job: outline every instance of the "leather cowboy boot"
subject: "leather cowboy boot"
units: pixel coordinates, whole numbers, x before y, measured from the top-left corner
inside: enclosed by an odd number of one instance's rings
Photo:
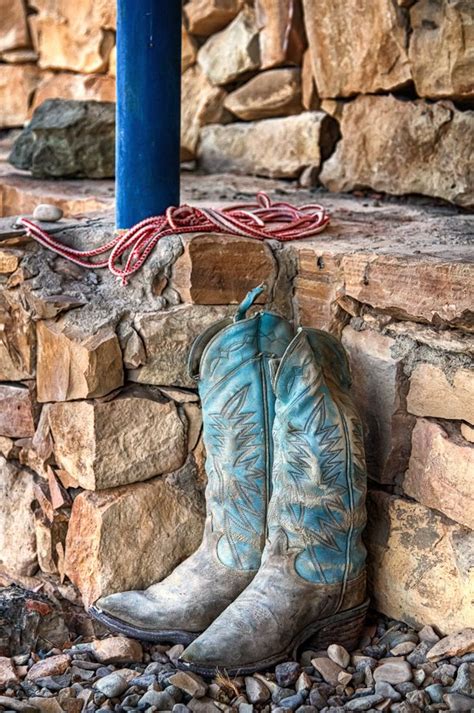
[[[365,507],[366,477],[361,427],[349,394],[350,376],[344,351],[337,341],[328,334],[309,329],[300,331],[288,347],[274,373],[273,386],[277,398],[274,428],[274,462],[272,482],[273,489],[268,516],[268,538],[259,572],[246,589],[182,655],[180,666],[207,675],[224,668],[229,674],[251,673],[295,656],[298,648],[305,642],[312,648],[320,649],[337,642],[352,650],[357,644],[368,605],[366,598],[365,565],[366,552],[361,537],[366,519]]]
[[[198,550],[181,564],[163,581],[153,585],[144,591],[132,591],[104,596],[91,608],[91,613],[111,630],[152,642],[168,641],[178,643],[189,643],[213,621],[248,585],[258,570],[265,541],[266,519],[272,463],[272,429],[274,417],[274,397],[270,381],[269,360],[282,356],[295,331],[285,319],[267,312],[246,318],[246,312],[265,287],[261,286],[249,293],[238,309],[234,319],[226,319],[212,326],[196,339],[191,351],[189,363],[191,373],[198,381],[203,417],[203,436],[207,455],[206,466],[208,481],[206,492],[207,516],[203,541]]]

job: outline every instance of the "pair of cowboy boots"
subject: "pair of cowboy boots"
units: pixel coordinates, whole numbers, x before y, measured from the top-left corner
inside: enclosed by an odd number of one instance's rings
[[[110,629],[147,641],[186,643],[179,665],[207,676],[222,668],[230,674],[252,673],[291,657],[304,642],[317,650],[337,642],[351,649],[357,644],[366,612],[365,550],[361,537],[365,522],[366,477],[361,428],[349,394],[350,376],[345,353],[338,341],[326,333],[311,329],[294,330],[288,321],[270,312],[260,312],[247,319],[246,312],[264,287],[259,287],[247,295],[233,319],[222,320],[208,329],[194,342],[190,357],[191,373],[197,378],[202,402],[204,439],[207,456],[207,518],[202,545],[165,580],[145,590],[108,595],[97,602],[92,613]]]

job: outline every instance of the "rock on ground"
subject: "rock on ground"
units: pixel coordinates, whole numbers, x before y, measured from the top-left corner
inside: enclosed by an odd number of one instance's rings
[[[35,178],[55,177],[105,178],[114,176],[115,146],[115,105],[110,102],[70,101],[58,99],[50,99],[37,108],[30,123],[15,142],[9,160],[15,167],[31,171]]]

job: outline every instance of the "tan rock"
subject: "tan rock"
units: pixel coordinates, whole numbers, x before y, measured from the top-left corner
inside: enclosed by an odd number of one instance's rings
[[[260,64],[260,57],[258,39],[258,28],[254,12],[252,8],[246,5],[236,18],[222,31],[211,36],[201,48],[198,53],[198,62],[210,81],[216,85],[225,85],[258,68]]]
[[[359,93],[374,93],[393,90],[406,84],[412,77],[406,49],[408,42],[408,24],[402,10],[389,0],[350,0],[344,4],[326,2],[322,0],[303,0],[306,30],[313,63],[313,72],[320,96],[329,98],[350,96]]]
[[[409,412],[419,416],[459,420],[464,420],[474,425],[474,371],[466,368],[460,368],[448,377],[439,366],[423,362],[416,365],[410,378],[410,387],[407,399],[407,405]]]
[[[410,664],[401,657],[394,657],[387,659],[382,659],[373,673],[374,679],[376,681],[383,681],[393,685],[403,683],[411,680],[413,676]]]
[[[202,534],[203,518],[201,513],[186,495],[161,479],[155,479],[147,483],[93,493],[86,491],[75,498],[67,537],[65,570],[68,576],[79,589],[87,605],[103,595],[118,591],[144,588],[168,575],[175,566],[198,546]],[[140,527],[135,527],[131,538],[129,526],[124,527],[124,523],[139,523]]]
[[[304,54],[302,64],[301,74],[302,94],[302,102],[304,109],[309,110],[318,109],[320,102],[318,97],[316,85],[314,81],[311,54],[309,48]]]
[[[181,152],[181,160],[191,160],[195,158],[201,127],[208,124],[219,123],[224,119],[225,112],[223,104],[226,96],[225,91],[211,84],[200,68],[196,65],[187,70],[182,76]]]
[[[35,529],[38,563],[41,571],[47,574],[59,574],[58,561],[58,544],[64,548],[68,525],[68,519],[64,513],[54,513],[52,522],[49,522],[39,510],[35,515]]]
[[[69,666],[71,661],[70,656],[66,654],[58,654],[39,661],[33,664],[29,670],[26,678],[33,681],[49,676],[54,676],[64,674]]]
[[[149,479],[157,475],[174,471],[184,463],[186,449],[184,425],[179,417],[176,405],[148,389],[131,387],[112,400],[96,400],[55,403],[51,407],[49,416],[57,464],[76,479],[80,486],[92,490],[97,490]]]
[[[104,396],[123,384],[122,354],[117,336],[112,328],[104,327],[94,334],[86,337],[80,332],[68,327],[66,322],[60,321],[39,321],[37,327],[38,350],[37,371],[38,401],[42,402],[61,401]]]
[[[5,275],[13,273],[18,267],[22,256],[22,252],[18,250],[10,249],[0,249],[0,274]]]
[[[208,172],[225,172],[258,175],[276,178],[295,178],[308,166],[319,167],[322,155],[327,155],[336,140],[335,127],[333,120],[322,112],[305,112],[297,116],[261,120],[257,122],[239,123],[222,126],[213,125],[202,129],[198,155],[201,167]],[[282,151],[274,149],[282,146]]]
[[[410,10],[410,22],[412,29],[409,52],[415,85],[418,95],[432,98],[451,97],[464,100],[474,97],[474,21],[471,0],[459,0],[447,3],[442,0],[420,0]]]
[[[85,75],[62,72],[58,72],[53,74],[46,74],[45,78],[41,81],[34,96],[34,100],[31,111],[33,111],[47,99],[56,98],[79,100],[110,101],[115,101],[115,82],[113,77],[108,75],[95,74]]]
[[[38,68],[35,64],[24,64],[20,65],[12,64],[0,64],[0,105],[2,108],[0,115],[0,128],[22,127],[29,116],[32,101],[34,93],[40,81],[40,72]]]
[[[199,304],[226,304],[239,303],[250,289],[263,282],[269,286],[267,292],[258,299],[259,303],[264,302],[271,293],[276,278],[277,268],[275,260],[269,246],[265,243],[247,238],[231,237],[216,235],[199,235],[185,240],[185,251],[173,265],[172,280],[173,287],[180,293],[183,301]]]
[[[29,38],[25,7],[23,0],[0,0],[0,15],[1,19],[0,34],[0,52],[17,48],[27,47],[29,44]]]
[[[404,492],[421,504],[439,511],[458,523],[474,529],[474,447],[467,444],[456,434],[449,435],[439,424],[423,419],[418,419],[412,435],[412,449],[409,467],[403,483]]]
[[[28,386],[0,384],[0,435],[9,437],[22,438],[33,436],[35,430],[34,417],[34,406],[32,400],[32,394]]]
[[[138,369],[130,371],[128,375],[130,380],[144,384],[171,385],[190,387],[196,387],[195,381],[188,375],[187,362],[190,347],[195,338],[203,331],[212,324],[228,315],[228,308],[190,305],[180,305],[167,311],[154,314],[146,313],[135,318],[135,326],[145,346],[147,358],[146,363]]]
[[[49,0],[34,0],[34,5],[38,10],[38,14],[34,19],[40,56],[40,68],[65,69],[85,73],[101,72],[107,69],[110,52],[114,44],[114,34],[110,29],[115,22],[114,15],[110,2],[95,2],[95,0],[79,0],[75,3],[70,0],[60,0],[56,3]]]
[[[383,483],[393,483],[406,470],[410,453],[410,444],[409,435],[416,420],[406,411],[406,393],[408,384],[403,372],[403,358],[391,356],[396,340],[369,329],[358,332],[348,325],[342,333],[342,342],[348,353],[353,377],[352,393],[364,424],[365,446],[368,471],[372,478]]]
[[[7,688],[13,684],[18,684],[19,680],[17,675],[13,661],[9,658],[4,656],[0,656],[0,690]]]
[[[33,479],[29,472],[21,470],[0,456],[0,565],[15,574],[30,576],[34,574],[37,568],[34,516],[32,510],[32,505],[35,498]],[[11,547],[14,542],[16,547]]]
[[[182,61],[182,73],[184,73],[187,69],[195,64],[197,56],[197,44],[194,38],[189,34],[183,22],[181,34],[182,42],[182,53],[181,57]]]
[[[232,20],[236,17],[242,6],[244,0],[191,0],[184,6],[184,12],[187,19],[190,32],[197,35],[208,36],[217,32],[222,29]]]
[[[114,45],[114,46],[111,50],[109,57],[109,67],[108,71],[109,75],[115,78],[116,76],[116,63],[117,59],[116,54],[117,54],[116,49],[116,45]]]
[[[37,52],[33,49],[29,48],[22,48],[20,49],[15,49],[6,51],[1,53],[1,60],[8,63],[17,63],[21,64],[28,63],[34,63],[38,61],[38,56]]]
[[[452,103],[445,101],[430,104],[423,100],[403,101],[391,96],[361,96],[346,105],[343,112],[341,126],[342,139],[338,144],[336,150],[323,166],[320,180],[330,191],[348,191],[362,187],[394,194],[416,193],[441,198],[465,207],[474,206],[474,191],[471,173],[472,165],[471,156],[474,149],[474,112],[457,110]]]
[[[438,629],[444,633],[452,633],[474,624],[472,601],[474,586],[474,573],[469,563],[472,546],[472,532],[446,519],[420,504],[404,500],[386,493],[369,491],[368,502],[368,524],[365,540],[369,551],[368,562],[369,587],[373,605],[377,610],[396,620],[403,620],[417,628],[435,622]]]
[[[184,691],[195,698],[201,698],[206,694],[208,686],[200,676],[194,673],[186,671],[178,671],[169,678],[170,685],[173,685]]]
[[[229,94],[225,101],[225,107],[239,118],[245,120],[252,120],[297,114],[302,111],[301,94],[301,72],[299,68],[287,68],[285,69],[275,69],[260,73],[241,87]]]
[[[461,434],[465,440],[466,440],[471,443],[474,443],[474,428],[465,423],[461,423],[460,428]]]
[[[261,28],[260,35],[261,66],[263,70],[285,64],[300,64],[306,43],[300,0],[256,0],[256,11],[258,24]]]
[[[128,663],[141,662],[143,657],[143,650],[141,645],[138,641],[122,636],[114,636],[103,639],[94,641],[92,645],[93,647],[94,656],[100,663],[107,664]]]
[[[311,660],[311,664],[322,676],[325,682],[333,686],[338,686],[338,676],[343,670],[340,666],[329,658],[325,657],[317,657],[312,659]]]
[[[467,628],[443,638],[434,645],[427,653],[427,658],[434,661],[441,659],[457,656],[461,657],[466,654],[474,652],[474,628]]]

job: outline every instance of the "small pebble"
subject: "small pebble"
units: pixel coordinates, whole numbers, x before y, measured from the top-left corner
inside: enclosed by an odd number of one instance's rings
[[[350,662],[350,655],[344,647],[336,644],[328,646],[327,653],[329,658],[343,669],[347,668]]]
[[[430,699],[432,703],[443,703],[443,696],[444,690],[441,684],[431,684],[425,688],[425,692],[428,694]]]
[[[264,703],[270,699],[271,694],[269,689],[262,681],[250,676],[245,678],[245,689],[248,700],[253,704]]]
[[[277,665],[275,669],[275,675],[278,685],[282,687],[290,687],[295,684],[301,671],[299,663],[293,661],[289,661]]]
[[[99,693],[101,693],[108,698],[118,697],[128,689],[128,682],[116,672],[102,678],[95,682],[94,687]]]
[[[44,222],[56,222],[62,218],[63,214],[63,210],[60,208],[51,204],[40,204],[35,207],[33,214],[33,219]]]
[[[365,711],[369,710],[374,707],[384,699],[380,694],[375,694],[364,697],[354,699],[345,703],[344,710],[355,711]]]
[[[385,681],[379,681],[375,683],[375,693],[379,694],[383,696],[383,698],[387,698],[392,701],[396,702],[401,700],[401,694],[394,689],[392,685]]]

